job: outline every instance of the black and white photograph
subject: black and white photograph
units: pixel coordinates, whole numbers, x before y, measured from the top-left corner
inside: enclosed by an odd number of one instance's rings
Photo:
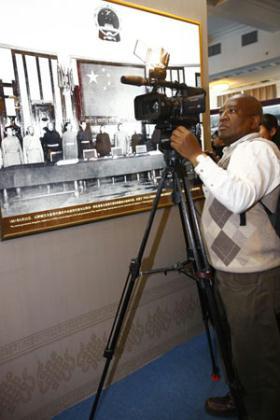
[[[0,196],[2,239],[21,235],[149,209],[165,164],[164,154],[161,149],[162,138],[168,142],[168,134],[157,126],[158,120],[155,116],[157,103],[146,103],[146,95],[161,93],[167,100],[175,94],[174,89],[163,88],[163,82],[183,83],[196,86],[200,69],[199,26],[194,23],[176,20],[169,17],[105,1],[95,0],[92,4],[92,16],[85,23],[82,29],[85,43],[78,45],[69,28],[66,48],[61,46],[65,40],[58,40],[57,49],[49,53],[34,40],[31,50],[28,42],[15,48],[0,47],[1,66],[0,79],[1,110],[0,114],[1,164]],[[88,57],[83,50],[91,42],[92,56]],[[192,43],[192,50],[183,48],[183,39]],[[165,206],[171,203],[167,190]],[[145,32],[139,29],[145,24]],[[177,40],[180,36],[181,41],[178,47]]]

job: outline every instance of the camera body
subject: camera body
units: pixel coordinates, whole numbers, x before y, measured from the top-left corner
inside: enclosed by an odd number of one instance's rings
[[[143,78],[139,76],[121,76],[121,83],[132,85],[153,87],[151,92],[134,97],[134,112],[136,120],[151,124],[155,124],[157,131],[160,132],[159,139],[159,148],[165,150],[170,148],[170,143],[169,138],[172,132],[177,126],[182,125],[191,130],[199,137],[200,130],[199,121],[200,123],[199,114],[205,112],[205,93],[204,89],[195,87],[190,87],[183,83],[166,81],[167,70],[170,57],[168,52],[161,48],[158,55],[158,63],[151,66],[151,60],[146,60],[146,70],[148,74],[148,78]],[[171,89],[171,95],[166,95],[166,89]],[[149,49],[150,54],[153,52]]]
[[[170,143],[169,138],[172,132],[177,126],[182,125],[191,130],[199,137],[198,128],[200,120],[199,115],[205,111],[205,92],[203,88],[190,87],[183,83],[167,81],[161,78],[144,78],[136,76],[122,76],[121,83],[138,86],[148,86],[152,87],[151,92],[141,95],[135,97],[134,102],[134,112],[136,120],[150,124],[154,124],[160,133],[159,140],[159,146],[160,150],[165,150],[170,148]],[[172,90],[175,94],[171,96],[167,96],[165,92],[167,88]]]
[[[180,125],[192,126],[199,122],[199,114],[205,111],[205,92],[199,88],[190,88],[185,85],[184,86],[180,85],[180,92],[173,96],[169,97],[165,94],[157,92],[157,91],[137,96],[134,101],[134,111],[136,119],[149,123],[159,125],[157,124],[170,126],[174,127]]]

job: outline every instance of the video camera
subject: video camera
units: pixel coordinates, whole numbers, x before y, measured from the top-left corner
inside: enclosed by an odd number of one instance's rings
[[[205,112],[205,93],[204,89],[195,87],[190,87],[183,83],[168,81],[165,80],[166,76],[166,71],[169,60],[169,54],[166,53],[163,57],[159,66],[149,71],[149,77],[145,78],[138,76],[121,76],[121,83],[131,85],[152,87],[151,92],[141,95],[135,97],[134,102],[134,111],[136,120],[144,121],[144,123],[155,124],[157,129],[161,129],[161,135],[167,144],[167,138],[177,126],[182,125],[191,130],[196,134],[197,125],[200,123],[199,114]],[[172,96],[166,96],[166,88],[171,89]]]
[[[191,126],[199,122],[199,114],[205,112],[205,91],[200,88],[190,87],[183,83],[163,81],[158,79],[153,80],[135,76],[122,76],[121,82],[125,84],[140,86],[153,86],[152,92],[135,97],[134,104],[135,118],[148,123],[164,125],[165,124],[174,126],[181,125]],[[169,88],[177,91],[174,96],[168,97],[166,94],[157,92],[158,88]]]

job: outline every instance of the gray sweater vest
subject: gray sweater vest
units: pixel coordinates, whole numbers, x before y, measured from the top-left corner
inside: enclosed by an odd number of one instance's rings
[[[236,273],[256,272],[263,271],[280,266],[280,240],[275,231],[263,206],[258,202],[246,211],[246,226],[240,226],[240,215],[233,213],[224,207],[209,191],[206,196],[201,222],[201,228],[206,244],[210,264],[218,270]],[[262,198],[262,202],[273,212],[274,212],[280,191],[280,185],[271,192]],[[225,170],[229,161],[229,159],[221,165]],[[254,139],[254,141],[262,141],[260,140]]]

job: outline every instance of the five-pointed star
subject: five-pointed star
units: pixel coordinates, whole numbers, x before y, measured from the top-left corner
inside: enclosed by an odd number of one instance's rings
[[[94,72],[92,69],[91,72],[88,74],[87,75],[89,78],[89,83],[93,83],[93,82],[97,84],[97,80],[98,74],[94,73]]]

